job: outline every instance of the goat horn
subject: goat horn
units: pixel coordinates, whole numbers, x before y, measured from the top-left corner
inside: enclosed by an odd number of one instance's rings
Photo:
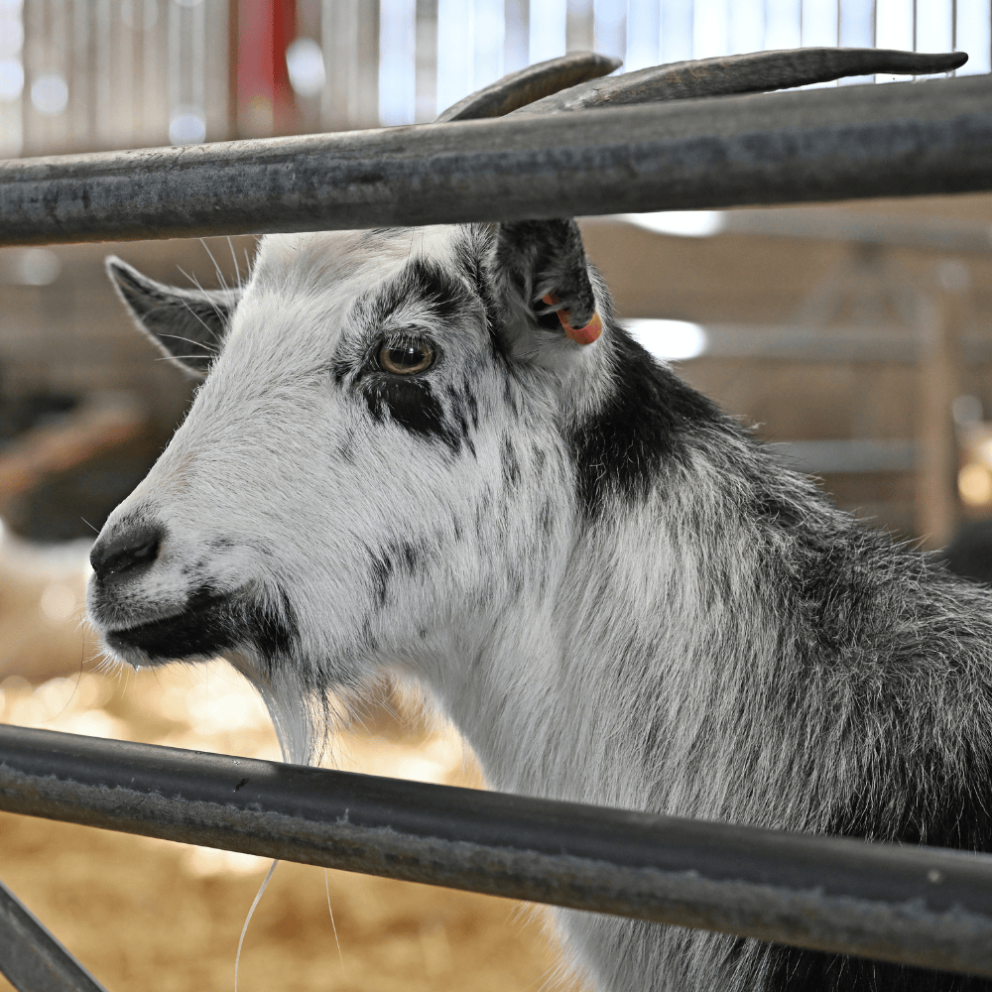
[[[881,72],[922,75],[949,71],[961,67],[969,57],[963,53],[927,54],[881,49],[806,48],[793,50],[773,51],[667,64],[627,73],[607,79],[587,81],[530,103],[515,111],[515,115],[539,115],[617,105],[657,102],[781,89],[835,80],[845,76],[867,75]]]
[[[445,123],[453,121],[503,116],[534,101],[608,74],[620,66],[622,61],[589,52],[576,52],[565,56],[536,64],[506,76],[491,85],[471,94],[447,109],[436,119],[435,123]]]

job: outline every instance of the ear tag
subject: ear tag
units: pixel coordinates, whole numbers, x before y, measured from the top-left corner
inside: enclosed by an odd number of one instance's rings
[[[593,343],[601,336],[603,329],[602,321],[598,312],[594,312],[592,318],[585,326],[578,328],[573,327],[569,321],[569,312],[565,310],[558,310],[557,315],[567,337],[580,345],[587,345]],[[553,294],[546,294],[541,301],[552,306],[560,300]]]

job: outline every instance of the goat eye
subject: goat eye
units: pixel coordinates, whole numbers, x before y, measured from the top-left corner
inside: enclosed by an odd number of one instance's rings
[[[378,354],[378,363],[383,370],[392,374],[409,375],[424,371],[431,366],[434,360],[434,352],[430,345],[423,341],[403,341],[399,342],[389,342],[383,345]]]

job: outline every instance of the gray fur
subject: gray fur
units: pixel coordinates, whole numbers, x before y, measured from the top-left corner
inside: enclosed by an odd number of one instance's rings
[[[153,471],[107,523],[95,553],[151,522],[165,533],[155,563],[90,583],[90,617],[118,658],[139,666],[161,660],[127,639],[141,623],[196,624],[193,591],[229,598],[225,652],[267,697],[291,759],[308,759],[322,731],[324,689],[356,691],[387,669],[415,678],[430,690],[472,744],[493,787],[525,794],[762,826],[988,850],[992,847],[988,802],[992,753],[992,601],[987,591],[956,581],[936,559],[901,546],[833,508],[810,481],[786,468],[746,431],[637,348],[613,317],[603,281],[586,264],[572,225],[462,228],[266,237],[222,347],[187,419]],[[600,992],[748,990],[989,990],[991,983],[780,948],[721,936],[591,915],[560,914],[575,964]],[[580,347],[544,319],[534,300],[549,289],[570,290],[579,311],[593,300],[606,325],[598,342]],[[390,379],[375,367],[376,347],[393,334],[428,338],[440,357],[414,383]],[[568,265],[545,265],[556,237]]]

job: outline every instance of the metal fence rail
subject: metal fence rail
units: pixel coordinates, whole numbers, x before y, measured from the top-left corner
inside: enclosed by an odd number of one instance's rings
[[[0,960],[0,972],[10,980],[16,989],[28,992],[107,992],[104,988],[81,966],[51,934],[16,898],[4,885],[0,882],[0,946],[2,953]]]
[[[304,863],[723,932],[806,947],[992,977],[992,857],[781,832],[557,802],[7,726],[0,727],[0,809]]]
[[[992,189],[992,76],[978,76],[928,82],[775,93],[615,108],[517,120],[513,118],[188,147],[0,162],[0,245],[137,239],[483,221],[977,191]]]

